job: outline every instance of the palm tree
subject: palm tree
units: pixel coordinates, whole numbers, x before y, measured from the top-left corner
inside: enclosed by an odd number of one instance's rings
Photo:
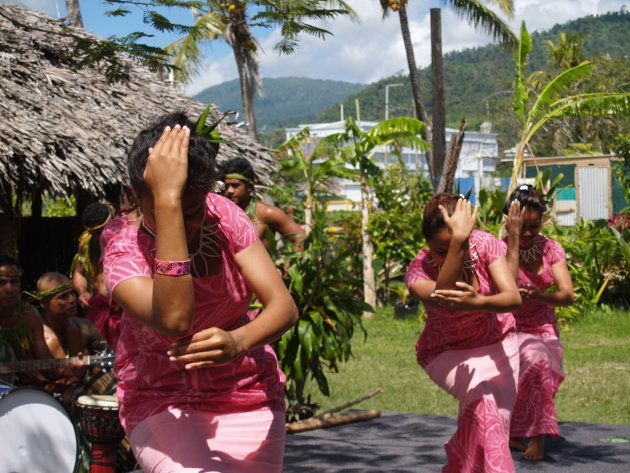
[[[67,13],[69,24],[73,26],[83,27],[80,5],[79,4],[79,0],[65,0],[66,5]]]
[[[428,150],[428,143],[418,137],[425,127],[424,123],[416,119],[404,117],[396,117],[381,122],[366,132],[361,129],[359,107],[357,101],[357,122],[351,116],[345,120],[345,132],[330,135],[322,139],[318,145],[322,147],[327,146],[336,148],[336,154],[345,162],[351,165],[356,169],[361,191],[361,232],[363,267],[363,279],[364,301],[372,307],[376,307],[376,289],[373,260],[373,245],[368,232],[368,225],[371,212],[372,193],[369,179],[379,173],[379,169],[373,161],[374,155],[386,147],[393,147],[396,151],[404,146],[424,151]],[[369,312],[363,315],[368,316]]]
[[[550,48],[552,63],[557,69],[567,69],[579,65],[583,60],[582,56],[585,34],[580,32],[568,32],[570,33],[561,32],[557,44],[548,39],[546,43]]]
[[[526,60],[532,48],[532,40],[526,28],[525,22],[522,22],[520,36],[515,58],[516,74],[514,85],[513,107],[521,122],[521,129],[513,163],[513,170],[508,195],[517,185],[521,174],[525,150],[530,148],[529,144],[535,133],[540,130],[549,120],[580,116],[630,115],[630,93],[607,92],[581,93],[562,97],[563,92],[575,85],[582,79],[589,75],[591,71],[591,61],[584,61],[577,65],[564,70],[544,84],[541,91],[535,97],[531,97],[526,86],[525,74]]]
[[[463,17],[477,28],[489,33],[503,44],[513,46],[516,42],[516,37],[507,24],[495,13],[483,4],[485,3],[496,5],[509,19],[513,15],[513,0],[488,0],[484,2],[477,0],[443,0],[444,3],[454,8],[457,14]],[[407,9],[406,10],[408,0],[380,0],[384,16],[388,14],[390,10],[398,12],[403,40],[410,74],[410,83],[416,116],[425,123],[432,125],[423,104],[422,97],[422,86],[417,71],[414,51],[408,24]],[[435,174],[437,167],[430,153],[427,158],[431,175],[435,179],[440,178]],[[423,136],[428,142],[432,142],[429,129]]]
[[[255,139],[257,135],[254,108],[254,95],[257,90],[262,90],[262,81],[259,74],[257,56],[258,44],[250,29],[250,25],[255,24],[268,26],[279,25],[283,37],[274,49],[282,53],[290,54],[297,48],[299,33],[305,33],[322,38],[331,33],[326,30],[305,22],[321,19],[330,19],[340,15],[348,15],[357,19],[356,14],[344,0],[207,0],[203,10],[193,10],[195,21],[194,30],[165,48],[172,56],[172,63],[175,68],[175,78],[184,84],[188,83],[199,70],[202,55],[198,45],[208,41],[222,39],[232,48],[239,76],[243,109],[249,135]]]

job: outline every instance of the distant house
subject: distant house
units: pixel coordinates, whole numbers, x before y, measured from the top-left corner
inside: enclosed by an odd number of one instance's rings
[[[497,134],[472,131],[466,131],[456,174],[456,183],[463,194],[472,189],[472,200],[475,201],[476,194],[480,188],[494,185],[494,180],[488,175],[495,170],[498,153]],[[317,138],[322,138],[329,135],[344,132],[344,121],[339,122],[302,124],[298,126],[285,129],[287,140],[295,135],[302,129],[308,127],[315,140],[305,147],[304,151],[311,152],[317,143]],[[344,200],[331,208],[351,208],[353,203],[360,201],[360,191],[358,183],[346,180],[338,180],[339,194]],[[403,148],[402,153],[403,160],[410,171],[417,173],[429,174],[425,153],[409,148]],[[375,154],[375,161],[382,167],[394,161],[389,150],[384,150]],[[368,131],[379,122],[361,121],[360,126],[363,131]],[[446,133],[447,145],[451,136],[459,131],[448,127]]]
[[[560,173],[563,175],[559,185],[561,189],[556,198],[553,209],[557,222],[561,225],[573,225],[583,220],[609,219],[612,214],[618,213],[627,206],[621,186],[612,176],[612,167],[617,158],[611,155],[600,155],[598,156],[568,156],[535,158],[531,157],[524,160],[527,178],[534,179],[539,171],[551,170],[552,180]]]

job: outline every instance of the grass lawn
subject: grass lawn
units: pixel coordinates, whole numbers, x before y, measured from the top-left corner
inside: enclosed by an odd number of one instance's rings
[[[374,318],[363,321],[368,336],[364,342],[361,332],[356,333],[353,343],[354,358],[341,366],[339,373],[330,373],[328,377],[331,391],[331,397],[322,396],[313,382],[309,389],[313,394],[313,400],[321,405],[321,410],[332,408],[369,393],[380,387],[384,392],[354,407],[360,409],[378,409],[392,411],[454,416],[457,412],[457,402],[434,384],[415,361],[415,342],[422,328],[422,323],[414,319],[395,319],[391,306],[376,312]],[[597,312],[584,315],[560,335],[565,349],[565,369],[567,376],[556,397],[559,420],[623,424],[630,424],[630,311]]]

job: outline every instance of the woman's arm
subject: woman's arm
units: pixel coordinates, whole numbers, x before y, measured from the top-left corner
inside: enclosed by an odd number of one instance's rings
[[[431,280],[423,279],[419,279],[412,283],[409,287],[410,295],[417,299],[419,299],[423,304],[434,305],[438,306],[439,305],[436,301],[432,296],[435,290],[436,282]]]
[[[524,289],[520,289],[521,294],[524,301],[531,300],[540,301],[555,307],[572,305],[574,301],[574,295],[572,282],[566,260],[561,260],[552,265],[552,274],[554,282],[557,288],[556,292],[541,292],[537,287],[530,285]]]
[[[143,206],[153,207],[156,238],[156,258],[165,261],[180,261],[189,259],[184,223],[182,204],[182,196],[187,177],[189,130],[176,125],[173,129],[167,127],[153,149],[150,149],[144,176],[150,195],[143,196]],[[180,336],[188,333],[193,324],[194,308],[193,284],[191,275],[173,276],[154,274],[154,278],[137,277],[121,282],[114,290],[113,299],[128,312],[142,322],[169,336]]]
[[[506,259],[510,270],[515,280],[518,278],[519,260],[519,241],[522,228],[522,219],[525,208],[521,209],[520,204],[516,199],[510,205],[508,215],[505,222],[505,226],[507,233],[507,246]]]
[[[275,341],[297,322],[297,309],[276,268],[260,240],[256,240],[252,245],[236,254],[236,262],[245,280],[262,303],[264,309],[256,318],[249,323],[229,332],[215,327],[204,330],[173,344],[173,348],[168,353],[173,361],[185,362],[188,369],[227,363],[233,360],[242,354]]]
[[[502,256],[489,265],[490,274],[498,291],[495,295],[481,295],[469,284],[462,282],[456,282],[457,290],[436,290],[431,296],[434,300],[434,304],[449,309],[461,311],[480,311],[500,313],[513,311],[519,308],[522,303],[521,297],[507,263],[506,258]]]
[[[460,199],[457,203],[452,216],[449,217],[447,210],[442,206],[438,206],[448,230],[451,235],[450,243],[446,257],[438,275],[436,282],[436,289],[456,289],[456,283],[460,277],[463,261],[468,249],[468,239],[475,225],[478,211],[478,206],[473,211],[469,201]]]
[[[85,274],[85,268],[83,264],[78,260],[72,275],[72,280],[73,286],[78,295],[77,301],[81,307],[89,307],[89,300],[92,295],[88,290],[88,283],[87,278]]]

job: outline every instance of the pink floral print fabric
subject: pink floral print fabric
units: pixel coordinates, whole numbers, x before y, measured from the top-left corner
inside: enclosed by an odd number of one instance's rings
[[[115,372],[120,381],[117,389],[121,421],[128,435],[138,423],[151,416],[169,409],[203,410],[219,414],[267,409],[284,411],[283,374],[279,371],[276,357],[271,347],[267,346],[249,352],[229,364],[185,371],[183,364],[170,361],[166,353],[174,339],[140,322],[124,311],[121,319],[120,336],[117,346]],[[250,322],[246,314],[252,293],[237,268],[234,255],[250,246],[258,237],[246,214],[228,199],[215,194],[208,194],[206,201],[207,212],[204,224],[212,229],[221,255],[221,267],[218,273],[208,277],[194,278],[195,310],[193,327],[189,335],[209,327],[231,330]],[[155,239],[132,224],[126,216],[110,221],[104,230],[101,239],[106,284],[111,295],[120,282],[136,277],[153,278]]]
[[[515,326],[514,319],[511,313],[466,312],[426,306],[427,318],[424,329],[416,345],[416,353],[418,362],[425,367],[434,357],[447,350],[472,348],[497,342]],[[473,230],[469,239],[469,251],[475,253],[477,260],[475,271],[480,285],[478,293],[482,295],[489,295],[497,292],[488,269],[490,265],[506,253],[506,246],[504,242],[485,232]],[[417,279],[436,280],[439,270],[432,263],[428,248],[420,251],[416,258],[410,263],[406,277],[406,283],[409,288]]]
[[[549,434],[556,438],[559,434],[559,430],[554,398],[559,387],[565,377],[563,369],[563,349],[558,337],[559,333],[554,308],[546,303],[538,301],[526,301],[514,314],[517,326],[520,354],[521,376],[519,382],[519,392],[512,419],[510,433],[511,437],[530,437],[542,434]],[[557,241],[539,235],[536,242],[542,253],[542,269],[539,274],[532,273],[520,266],[517,283],[518,287],[536,286],[542,292],[547,291],[553,284],[552,266],[558,262],[566,259],[564,250]]]

